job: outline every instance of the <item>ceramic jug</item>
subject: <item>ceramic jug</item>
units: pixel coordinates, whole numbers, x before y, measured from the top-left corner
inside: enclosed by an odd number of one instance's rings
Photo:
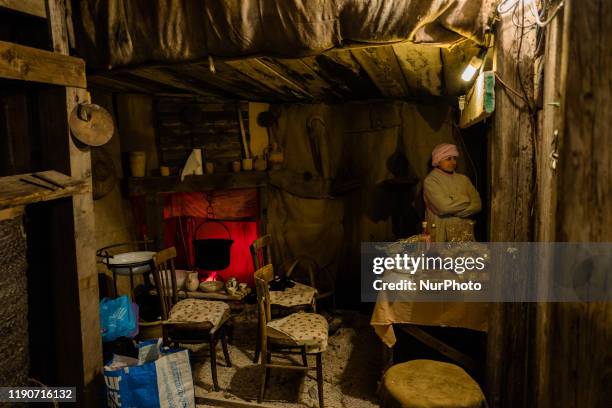
[[[190,272],[188,276],[185,284],[187,291],[197,291],[199,286],[199,283],[198,272]]]

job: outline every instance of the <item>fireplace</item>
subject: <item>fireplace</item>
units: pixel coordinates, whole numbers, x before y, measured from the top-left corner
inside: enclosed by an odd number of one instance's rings
[[[162,194],[162,236],[158,247],[167,247],[174,246],[177,250],[177,267],[182,269],[199,271],[201,281],[208,279],[226,280],[232,276],[252,286],[254,271],[249,246],[262,232],[261,201],[261,188],[241,188],[239,189],[217,189],[204,191],[168,193]],[[193,240],[207,238],[231,238],[233,242],[230,252],[230,262],[228,267],[220,270],[206,270],[197,268]],[[145,233],[150,229],[145,224],[146,217],[141,215],[150,208],[143,208],[144,201],[133,201],[137,208],[136,212],[141,214],[135,218],[140,222],[139,230]]]

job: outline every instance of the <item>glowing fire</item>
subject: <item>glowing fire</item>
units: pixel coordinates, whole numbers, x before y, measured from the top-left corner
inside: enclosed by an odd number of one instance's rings
[[[208,277],[203,280],[205,281],[215,281],[220,280],[216,271],[212,271]]]

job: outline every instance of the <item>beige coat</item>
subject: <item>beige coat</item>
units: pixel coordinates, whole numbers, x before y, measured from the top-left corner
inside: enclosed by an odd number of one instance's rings
[[[481,208],[481,201],[480,196],[468,177],[457,173],[449,174],[435,167],[425,179],[423,187],[425,203],[427,207],[426,216],[432,235],[432,240],[436,242],[461,241],[468,240],[471,233],[473,241],[473,222],[468,217],[479,212]],[[435,229],[430,227],[435,223]]]

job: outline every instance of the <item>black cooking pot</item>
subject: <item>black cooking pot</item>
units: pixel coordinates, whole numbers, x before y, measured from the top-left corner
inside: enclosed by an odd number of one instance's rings
[[[195,252],[195,266],[200,269],[207,270],[221,270],[227,268],[230,263],[230,250],[233,243],[229,230],[223,222],[215,220],[207,220],[198,226],[194,234],[193,244]],[[228,239],[220,238],[211,238],[197,239],[198,230],[207,223],[215,223],[220,224],[224,228],[228,235]]]

